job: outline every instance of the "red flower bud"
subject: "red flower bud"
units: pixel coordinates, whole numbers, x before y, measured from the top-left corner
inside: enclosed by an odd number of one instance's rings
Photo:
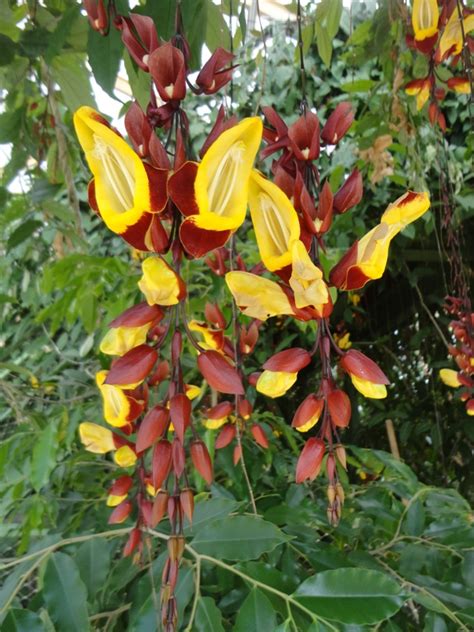
[[[180,493],[180,501],[181,507],[184,513],[190,524],[192,523],[192,519],[194,510],[194,497],[193,493],[191,489],[183,489]]]
[[[181,442],[183,442],[185,433],[191,421],[191,413],[192,407],[191,402],[187,396],[181,393],[180,393],[171,398],[170,403],[170,416],[176,433]]]
[[[290,348],[275,354],[264,363],[263,369],[277,372],[298,372],[305,367],[311,362],[311,356],[308,351],[302,348]]]
[[[217,438],[215,444],[215,448],[219,449],[223,448],[227,446],[232,442],[236,435],[236,429],[234,424],[229,424],[224,425]]]
[[[261,446],[262,448],[266,449],[270,446],[266,435],[261,425],[254,423],[251,427],[251,432],[257,444]]]
[[[163,436],[167,429],[169,421],[169,411],[160,405],[158,405],[148,411],[141,423],[137,433],[136,446],[137,453],[142,452],[152,445],[157,440]]]
[[[123,556],[126,557],[130,555],[141,543],[141,530],[135,527],[130,533],[129,537],[125,546],[123,550]]]
[[[338,427],[347,427],[351,417],[351,405],[349,397],[344,391],[337,389],[330,392],[327,399],[329,412],[334,425]]]
[[[205,444],[201,441],[196,441],[191,444],[190,452],[193,463],[196,469],[199,473],[209,485],[212,483],[213,477],[213,469],[209,453]]]
[[[340,139],[344,136],[350,127],[354,119],[354,114],[352,109],[352,105],[348,102],[344,102],[339,104],[329,117],[321,133],[321,137],[325,143],[332,145],[337,144]]]
[[[124,475],[115,480],[111,486],[108,491],[108,495],[117,496],[122,496],[127,494],[133,484],[133,480],[129,475]]]
[[[205,317],[208,323],[212,326],[217,329],[226,329],[226,322],[221,310],[218,305],[210,303],[206,303],[205,308]]]
[[[196,84],[200,87],[205,94],[213,94],[222,88],[231,78],[235,66],[228,66],[234,58],[233,54],[221,48],[217,48],[203,67],[196,80]]]
[[[311,437],[306,443],[301,453],[297,463],[296,472],[296,483],[302,483],[307,479],[314,480],[319,473],[324,456],[325,450],[324,442],[320,439],[313,437]]]
[[[348,210],[356,205],[361,201],[363,192],[363,185],[362,176],[358,169],[356,168],[346,180],[334,196],[333,205],[334,203],[334,210],[338,213],[344,213]]]
[[[311,161],[318,158],[320,150],[320,126],[318,116],[311,112],[307,112],[288,128],[288,136],[290,140],[290,145],[297,160],[306,161]]]
[[[295,428],[300,428],[305,426],[308,422],[313,421],[317,423],[324,407],[324,400],[318,397],[314,394],[309,394],[299,406],[296,411],[292,421],[292,426]]]
[[[341,366],[346,372],[362,379],[378,384],[388,384],[390,383],[387,377],[374,361],[369,358],[359,351],[351,349],[344,356],[341,360]]]
[[[162,520],[166,513],[168,502],[168,493],[165,491],[159,491],[155,498],[153,505],[152,512],[152,520],[151,518],[152,527],[156,527],[157,524]]]
[[[174,100],[180,100],[184,99],[186,92],[186,73],[185,60],[182,52],[170,43],[166,43],[151,53],[148,62],[150,72],[159,94],[162,100],[166,102]]]
[[[131,13],[128,18],[122,18],[121,27],[122,25],[122,40],[130,55],[140,68],[146,72],[149,70],[149,57],[152,52],[158,48],[159,44],[155,25],[152,17]]]
[[[170,442],[166,440],[161,440],[156,444],[153,452],[152,465],[152,473],[153,487],[158,490],[163,484],[170,472],[172,460],[172,448]]]
[[[128,500],[124,500],[123,502],[116,506],[112,512],[109,517],[108,524],[118,524],[124,522],[132,511],[132,503]]]

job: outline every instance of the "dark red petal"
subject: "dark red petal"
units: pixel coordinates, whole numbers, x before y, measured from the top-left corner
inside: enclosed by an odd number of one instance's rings
[[[116,385],[125,385],[143,381],[150,373],[158,357],[157,351],[144,343],[132,349],[114,362],[105,380],[105,384]]]
[[[177,435],[182,443],[184,440],[184,435],[187,428],[190,424],[191,418],[191,402],[187,396],[181,393],[179,393],[172,397],[170,401],[170,416]]]
[[[351,405],[349,397],[344,391],[338,389],[330,392],[327,399],[329,412],[333,423],[338,427],[347,427],[350,421],[351,415]]]
[[[213,471],[212,464],[209,453],[205,444],[201,441],[197,441],[192,443],[190,448],[191,456],[194,466],[199,473],[209,485],[212,483],[213,477]]]
[[[149,306],[146,302],[142,302],[125,310],[109,324],[109,328],[126,327],[139,327],[157,320],[161,320],[164,316],[162,309],[156,305]]]
[[[206,351],[198,356],[197,362],[199,370],[211,387],[220,392],[239,395],[244,395],[244,390],[241,377],[235,368],[228,363],[221,354],[216,351]]]
[[[265,362],[262,369],[273,371],[297,372],[307,366],[311,361],[311,356],[309,352],[302,348],[289,348],[274,355]]]
[[[232,442],[236,435],[236,429],[234,424],[228,424],[224,425],[217,438],[215,444],[215,449],[221,449],[227,446]]]
[[[378,384],[388,384],[390,383],[387,377],[375,362],[359,351],[351,349],[344,356],[341,360],[341,366],[346,372],[362,379]]]
[[[319,473],[324,456],[325,448],[324,442],[320,438],[311,437],[306,443],[301,453],[297,463],[296,472],[296,483],[302,483],[307,479],[314,480]]]
[[[169,419],[169,411],[162,406],[158,405],[148,411],[141,423],[137,433],[136,446],[136,450],[138,453],[144,451],[149,447],[166,432]]]
[[[188,253],[195,258],[201,257],[211,251],[224,245],[230,236],[231,230],[220,231],[206,230],[197,227],[193,220],[194,216],[190,216],[180,225],[180,236],[181,242]]]

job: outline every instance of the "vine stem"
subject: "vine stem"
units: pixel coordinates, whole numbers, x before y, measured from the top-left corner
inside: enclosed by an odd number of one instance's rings
[[[189,621],[187,626],[184,632],[192,632],[193,628],[194,621],[200,596],[200,590],[201,568],[201,558],[196,558],[195,579],[195,591],[193,603]]]

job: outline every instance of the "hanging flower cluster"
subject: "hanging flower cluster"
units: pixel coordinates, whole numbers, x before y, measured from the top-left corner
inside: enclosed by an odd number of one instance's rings
[[[442,368],[439,373],[440,378],[447,386],[458,389],[458,398],[465,403],[467,415],[474,416],[474,313],[465,311],[463,301],[449,296],[445,310],[456,318],[450,324],[450,329],[456,341],[454,345],[449,345],[449,353],[459,369]]]
[[[417,109],[421,110],[429,100],[428,114],[431,125],[438,125],[444,133],[446,129],[446,121],[439,105],[446,95],[447,88],[461,94],[471,94],[471,89],[468,66],[464,63],[462,73],[445,79],[439,75],[438,68],[443,62],[449,62],[449,66],[455,70],[462,59],[463,51],[467,58],[474,53],[474,38],[468,35],[474,28],[474,12],[461,0],[413,0],[412,19],[413,35],[408,35],[406,39],[408,46],[426,56],[428,61],[428,74],[424,77],[412,80],[405,85],[407,95],[416,96]]]
[[[315,340],[312,349],[293,347],[276,353],[263,364],[261,373],[252,377],[257,391],[271,398],[282,397],[297,381],[299,372],[311,365],[319,364],[320,372],[313,391],[299,404],[291,424],[300,432],[312,431],[317,424],[317,432],[307,440],[297,463],[296,481],[315,480],[324,465],[328,478],[328,518],[332,524],[338,524],[345,495],[338,478],[337,465],[346,468],[345,451],[339,436],[340,430],[348,426],[351,416],[350,398],[337,381],[337,369],[349,376],[355,388],[367,398],[386,398],[388,379],[375,362],[361,352],[335,342],[329,321],[337,291],[333,290],[350,291],[360,289],[370,280],[381,278],[386,267],[390,242],[403,228],[423,215],[429,207],[428,194],[407,192],[385,209],[379,224],[351,247],[325,278],[319,256],[325,248],[325,238],[335,215],[344,213],[358,204],[362,197],[362,176],[356,168],[334,195],[328,181],[321,183],[317,163],[321,148],[336,145],[352,125],[353,115],[350,103],[340,103],[320,130],[319,117],[307,109],[289,128],[272,108],[263,108],[270,126],[263,131],[267,146],[262,152],[262,158],[280,151],[279,157],[272,164],[274,183],[255,170],[251,175],[249,194],[250,212],[262,262],[266,269],[279,277],[277,282],[259,273],[236,270],[227,272],[225,276],[228,287],[241,311],[258,322],[274,316],[286,316],[315,323]]]
[[[241,439],[244,434],[265,450],[269,444],[263,426],[253,420],[250,387],[269,397],[281,397],[297,382],[298,374],[312,364],[319,366],[319,379],[295,412],[292,425],[298,432],[312,432],[297,462],[296,481],[313,480],[324,467],[328,477],[329,521],[338,524],[344,498],[336,466],[346,467],[346,456],[338,433],[350,423],[351,402],[336,376],[338,369],[349,376],[355,388],[368,398],[385,398],[388,379],[374,361],[344,342],[335,343],[329,320],[338,291],[354,291],[384,274],[391,240],[408,224],[421,216],[430,207],[427,193],[407,192],[385,210],[378,225],[350,248],[326,277],[319,259],[335,215],[347,212],[362,200],[362,176],[356,168],[334,194],[328,182],[321,183],[317,163],[321,150],[337,144],[353,123],[351,104],[340,103],[321,129],[318,117],[305,106],[302,116],[289,128],[272,108],[263,108],[269,127],[264,129],[259,116],[238,120],[221,109],[197,162],[192,154],[188,118],[182,106],[187,93],[212,95],[231,79],[233,55],[222,49],[216,50],[191,83],[189,68],[189,46],[183,34],[179,2],[176,13],[176,34],[168,43],[159,40],[152,18],[135,14],[118,16],[114,5],[88,0],[85,4],[91,26],[105,35],[111,25],[121,31],[124,44],[139,68],[150,76],[151,97],[146,112],[133,102],[124,119],[131,145],[95,110],[82,106],[74,115],[75,129],[93,177],[88,188],[89,204],[110,230],[138,250],[147,252],[138,285],[144,300],[113,319],[99,349],[111,358],[110,369],[97,372],[96,382],[103,400],[103,416],[107,426],[84,421],[79,432],[86,449],[97,454],[111,453],[122,472],[109,488],[107,503],[113,508],[108,522],[116,524],[132,518],[135,522],[123,554],[139,556],[143,547],[143,532],[158,525],[166,515],[171,525],[167,560],[163,570],[161,596],[163,629],[170,632],[176,628],[177,607],[174,593],[184,549],[184,520],[192,521],[194,502],[190,473],[194,468],[208,485],[214,479],[211,455],[200,435],[194,399],[203,395],[201,387],[185,382],[184,358],[192,357],[200,374],[217,395],[204,412],[202,426],[220,431],[214,444],[217,450],[233,444],[235,465],[244,458]],[[235,302],[230,324],[217,305],[207,304],[199,320],[188,320],[186,309],[188,288],[181,274],[183,259],[203,258],[214,273],[224,277]],[[283,315],[314,324],[315,337],[312,349],[294,347],[271,355],[258,373],[246,374],[245,358],[255,350],[263,320]],[[234,235],[244,222],[249,208],[262,263],[249,270],[236,252]],[[261,154],[262,159],[279,152],[272,165],[272,180],[253,168],[263,135],[267,145]],[[239,322],[237,306],[250,321]],[[264,269],[279,279],[269,278]]]

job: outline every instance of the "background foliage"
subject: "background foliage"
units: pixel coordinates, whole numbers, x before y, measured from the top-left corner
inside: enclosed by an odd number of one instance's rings
[[[363,351],[366,346],[393,381],[386,401],[353,401],[354,416],[343,440],[351,445],[343,519],[336,530],[326,525],[324,480],[307,487],[292,484],[299,441],[287,424],[306,390],[304,373],[289,398],[258,402],[258,416],[275,435],[268,451],[246,444],[247,463],[260,517],[252,517],[241,469],[232,467],[232,454],[223,449],[216,458],[216,481],[209,492],[196,480],[199,499],[177,592],[183,629],[213,631],[429,631],[468,630],[474,628],[474,515],[469,507],[473,488],[472,455],[474,432],[472,422],[437,378],[437,369],[447,363],[442,335],[450,338],[442,308],[449,270],[440,227],[439,172],[448,173],[455,194],[457,227],[469,236],[474,204],[472,153],[474,144],[465,97],[449,95],[444,103],[449,129],[444,140],[400,88],[408,78],[424,75],[421,63],[404,45],[402,4],[387,0],[377,9],[370,3],[353,2],[351,14],[337,1],[308,5],[303,31],[310,100],[323,120],[339,101],[349,99],[357,110],[356,123],[340,148],[322,159],[321,170],[336,190],[345,172],[356,163],[365,173],[365,198],[353,212],[337,217],[327,264],[374,224],[387,203],[409,188],[430,189],[433,211],[402,234],[393,245],[388,272],[357,299],[340,297],[333,317]],[[1,516],[0,625],[4,631],[155,630],[166,523],[150,540],[141,566],[119,557],[125,528],[108,530],[105,497],[116,466],[84,451],[77,441],[77,424],[101,418],[93,374],[107,360],[96,351],[108,321],[137,300],[138,258],[90,213],[86,200],[87,173],[71,128],[71,113],[81,104],[94,105],[92,78],[112,97],[118,70],[124,66],[135,98],[146,103],[146,85],[114,31],[107,40],[91,31],[78,3],[68,0],[0,2],[0,72],[2,91],[0,141],[12,155],[1,174],[0,347],[0,512]],[[271,103],[288,122],[297,118],[300,95],[296,65],[295,21],[268,24],[262,37],[247,21],[243,3],[234,2],[234,46],[240,63],[232,93],[241,117]],[[229,2],[183,1],[185,25],[196,63],[202,47],[229,46]],[[254,358],[256,368],[270,353],[291,343],[305,345],[306,328],[279,321],[263,330]],[[205,300],[227,302],[224,287],[195,262],[186,272],[191,289],[190,312],[199,317]],[[210,128],[218,104],[188,100],[196,152]],[[173,34],[174,0],[147,1],[136,10],[153,16],[163,39]],[[244,227],[239,247],[247,262],[258,260],[250,227]],[[393,419],[403,462],[390,455],[384,420]],[[473,244],[465,243],[464,257],[469,261]],[[206,440],[211,448],[215,436],[206,430]]]

